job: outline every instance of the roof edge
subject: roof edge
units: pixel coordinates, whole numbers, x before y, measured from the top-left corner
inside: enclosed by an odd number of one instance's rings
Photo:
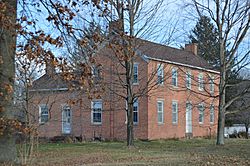
[[[179,66],[189,67],[195,69],[202,70],[217,74],[220,74],[220,72],[215,70],[203,68],[201,67],[190,65],[177,62],[170,61],[166,60],[158,59],[160,58],[155,58],[145,55],[144,55],[145,57],[152,60],[165,62],[170,64],[181,65]]]
[[[52,88],[48,89],[32,89],[28,91],[34,92],[38,92],[51,91],[66,91],[70,89],[67,88]]]

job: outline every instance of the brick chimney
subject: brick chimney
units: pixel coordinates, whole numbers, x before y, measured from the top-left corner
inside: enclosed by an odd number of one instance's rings
[[[196,55],[198,55],[198,49],[197,51],[198,47],[197,49],[198,45],[197,43],[191,43],[189,44],[185,44],[185,49],[184,50],[191,52]]]
[[[123,32],[124,27],[123,29],[123,23],[121,19],[119,19],[117,20],[111,21],[109,24],[109,34],[112,35],[116,34],[120,32]]]
[[[56,71],[55,73],[55,68],[51,61],[47,61],[46,63],[46,67],[45,70],[47,75],[51,76],[55,75]]]

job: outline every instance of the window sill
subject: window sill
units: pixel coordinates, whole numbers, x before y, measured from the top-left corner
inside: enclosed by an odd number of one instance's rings
[[[103,123],[92,122],[91,125],[97,126],[101,126],[102,124]]]
[[[178,122],[172,122],[173,127],[174,126],[178,126]]]
[[[164,125],[164,122],[158,122],[158,124],[159,126]]]
[[[132,84],[134,85],[139,85],[139,82],[135,83]]]

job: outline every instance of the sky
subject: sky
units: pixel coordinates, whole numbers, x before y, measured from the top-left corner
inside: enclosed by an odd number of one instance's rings
[[[138,36],[144,39],[178,48],[183,47],[189,41],[188,37],[192,29],[195,25],[198,18],[196,11],[186,6],[192,0],[164,0],[162,6],[156,14],[157,18],[153,20],[155,24],[147,26],[152,28],[145,33],[141,32]],[[57,28],[47,21],[45,16],[48,14],[46,10],[41,7],[42,12],[38,12],[33,9],[33,15],[37,20],[37,27],[44,30],[46,34],[47,33],[51,34],[52,37],[55,37],[58,33]],[[91,5],[88,5],[84,11],[82,11],[74,21],[74,22],[79,28],[84,27],[93,19],[90,16],[92,11],[95,15],[98,11]],[[239,49],[238,53],[244,52],[250,49],[250,33],[243,43],[245,43]],[[52,50],[59,56],[67,55],[67,48],[62,48],[58,49],[54,47],[48,46]],[[143,25],[148,17],[142,15],[134,28],[138,29]],[[154,6],[155,1],[150,0],[146,0],[146,6],[144,12],[142,9],[142,13],[146,12]],[[96,22],[103,25],[103,27],[107,27],[104,21],[98,17],[94,17]],[[21,12],[21,8],[19,8],[19,12]]]

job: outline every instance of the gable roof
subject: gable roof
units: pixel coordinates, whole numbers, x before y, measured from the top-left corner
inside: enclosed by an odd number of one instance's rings
[[[213,67],[205,60],[201,57],[192,53],[192,52],[167,46],[160,44],[144,40],[140,39],[139,38],[136,42],[137,45],[138,43],[138,49],[141,53],[142,54],[154,59],[162,60],[179,63],[180,64],[185,64],[191,66],[198,67],[210,70],[213,70]]]
[[[174,64],[201,69],[203,69],[217,73],[210,64],[201,57],[192,53],[192,52],[180,49],[175,48],[160,44],[141,39],[136,39],[135,42],[136,48],[137,50],[141,55],[153,60],[166,61]],[[38,91],[59,90],[68,90],[69,84],[64,80],[63,79],[60,74],[56,74],[53,76],[46,74],[41,77],[33,82],[33,85],[31,91]],[[110,50],[104,47],[102,53],[106,52],[110,54]]]

